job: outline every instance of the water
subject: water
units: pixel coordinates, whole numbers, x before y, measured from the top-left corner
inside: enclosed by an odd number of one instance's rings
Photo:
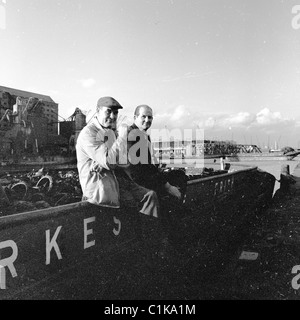
[[[262,170],[268,172],[273,175],[276,179],[274,190],[274,193],[280,186],[280,181],[279,183],[281,171],[283,166],[289,165],[290,169],[290,174],[294,174],[293,173],[295,169],[300,163],[300,159],[296,159],[288,161],[289,160],[260,160],[254,161],[256,160],[248,161],[230,162],[231,166],[230,167],[231,170],[239,170],[243,168],[252,167],[257,167]],[[205,165],[209,166],[209,162],[205,161]],[[220,169],[220,163],[219,165],[218,163],[219,167]]]
[[[290,174],[294,174],[293,173],[296,167],[300,162],[299,160],[294,160],[290,161],[284,160],[270,160],[266,161],[256,161],[240,162],[241,165],[246,166],[256,166],[261,169],[270,173],[275,176],[275,178],[279,180],[282,167],[283,166],[289,165],[290,169]]]
[[[286,160],[280,160],[252,161],[247,161],[239,162],[240,165],[248,167],[251,166],[256,166],[260,169],[265,171],[268,172],[274,176],[275,176],[276,180],[274,189],[274,193],[280,186],[280,183],[279,183],[281,171],[283,166],[289,165],[290,169],[290,174],[294,174],[293,173],[298,164],[300,164],[300,159],[296,160],[296,159],[288,161]]]
[[[273,175],[276,179],[274,190],[274,192],[280,187],[280,183],[279,183],[281,171],[283,166],[289,165],[290,169],[290,174],[294,174],[293,173],[298,164],[300,164],[300,156],[290,161],[286,160],[254,160],[246,161],[232,162],[224,161],[230,163],[230,171],[236,170],[240,170],[246,168],[253,167],[257,167],[262,170],[266,171]],[[213,168],[216,170],[221,169],[219,159],[204,159],[204,166],[208,168]],[[171,165],[167,165],[171,167],[178,166],[185,167],[185,164],[179,165],[169,164]]]

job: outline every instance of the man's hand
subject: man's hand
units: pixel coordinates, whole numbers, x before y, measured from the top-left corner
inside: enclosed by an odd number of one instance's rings
[[[119,136],[122,139],[127,140],[128,130],[128,126],[125,124],[121,124],[117,129],[118,138]]]
[[[179,199],[181,198],[181,193],[177,187],[171,185],[167,182],[165,186],[168,193],[173,196]]]

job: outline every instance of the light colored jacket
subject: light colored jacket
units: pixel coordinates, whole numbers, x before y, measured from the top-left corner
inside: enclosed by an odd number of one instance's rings
[[[78,137],[76,145],[77,163],[79,177],[84,199],[93,204],[116,208],[120,207],[119,185],[114,173],[114,170],[118,161],[118,155],[120,147],[124,141],[120,136],[117,140],[114,133],[111,129],[107,129],[101,126],[96,117],[83,128]]]

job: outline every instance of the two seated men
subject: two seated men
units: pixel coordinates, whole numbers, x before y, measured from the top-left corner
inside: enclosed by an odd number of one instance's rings
[[[116,131],[117,125],[118,111],[123,108],[118,101],[111,97],[103,97],[98,100],[95,117],[83,128],[78,137],[76,149],[79,178],[83,193],[83,199],[93,204],[117,208],[123,203],[134,200],[138,207],[138,211],[149,218],[157,224],[157,229],[165,233],[165,219],[158,195],[168,194],[175,199],[181,199],[182,195],[179,188],[170,184],[165,176],[153,162],[151,158],[150,138],[147,133],[152,123],[153,117],[152,109],[148,105],[143,105],[136,108],[134,116],[134,124],[128,128],[127,126],[120,126]]]

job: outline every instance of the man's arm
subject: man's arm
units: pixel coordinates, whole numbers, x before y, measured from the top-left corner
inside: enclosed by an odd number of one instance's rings
[[[122,147],[123,149],[126,144],[126,137],[123,135],[119,135],[117,139],[112,129],[105,132],[98,131],[97,132],[92,129],[86,131],[84,135],[79,136],[77,149],[81,148],[88,157],[93,160],[96,164],[105,169],[110,170],[115,168],[119,160],[119,153]]]

